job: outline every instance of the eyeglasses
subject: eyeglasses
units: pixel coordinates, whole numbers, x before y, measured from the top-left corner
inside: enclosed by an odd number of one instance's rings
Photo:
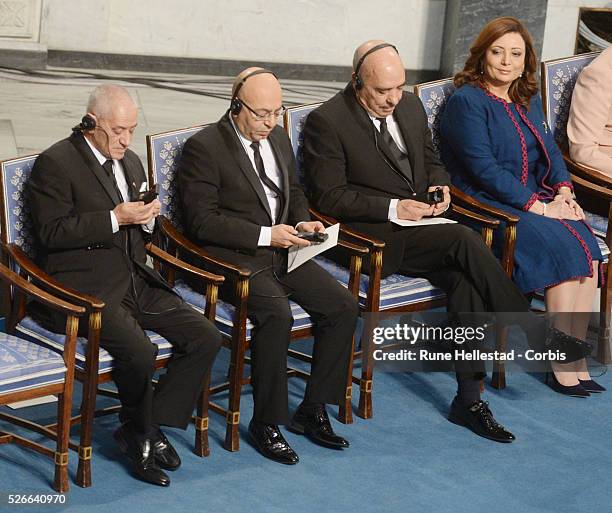
[[[287,109],[283,106],[279,109],[273,112],[269,112],[262,114],[256,111],[247,104],[240,98],[240,101],[250,112],[255,120],[260,121],[264,121],[274,119],[278,119],[283,116],[286,110]]]

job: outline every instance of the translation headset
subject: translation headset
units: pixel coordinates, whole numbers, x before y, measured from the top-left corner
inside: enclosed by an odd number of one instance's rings
[[[97,125],[95,120],[91,115],[87,114],[82,117],[81,123],[72,128],[73,132],[82,132],[91,130],[95,129]]]
[[[360,58],[355,67],[354,72],[354,85],[357,90],[363,89],[364,83],[359,73],[361,67],[366,57],[372,53],[384,48],[391,47],[399,54],[397,48],[393,45],[389,43],[381,43],[371,48]]]
[[[242,109],[243,105],[241,100],[238,97],[239,92],[246,80],[256,75],[261,74],[270,74],[277,78],[277,76],[271,70],[263,69],[258,69],[246,75],[237,85],[232,96],[230,106],[230,111],[232,115],[238,115]]]

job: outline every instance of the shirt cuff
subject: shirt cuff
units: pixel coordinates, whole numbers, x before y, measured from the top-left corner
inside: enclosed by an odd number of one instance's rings
[[[399,199],[391,199],[390,202],[388,212],[388,220],[394,220],[398,219],[397,210],[397,205],[399,201]]]
[[[155,226],[155,217],[148,222],[148,223],[141,225],[144,232],[149,233],[149,234],[153,233]]]
[[[260,230],[260,233],[258,241],[258,246],[270,246],[271,244],[271,227],[266,226],[262,226]]]
[[[112,228],[112,232],[113,234],[118,232],[119,230],[119,224],[115,214],[111,209],[110,213]]]

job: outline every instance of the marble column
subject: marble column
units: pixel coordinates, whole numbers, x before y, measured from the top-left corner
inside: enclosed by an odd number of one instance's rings
[[[534,40],[537,56],[541,54],[545,25],[548,0],[448,0],[446,8],[440,72],[441,77],[450,77],[462,68],[469,53],[469,47],[485,24],[496,17],[507,16],[514,16],[526,25]]]

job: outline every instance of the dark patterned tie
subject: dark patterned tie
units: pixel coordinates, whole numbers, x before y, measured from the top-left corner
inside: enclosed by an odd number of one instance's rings
[[[263,160],[260,153],[260,142],[254,142],[250,145],[254,152],[254,157],[256,169],[258,173],[260,180],[277,195],[279,207],[278,211],[278,215],[276,217],[280,216],[283,211],[283,197],[282,192],[279,188],[266,173]]]
[[[376,118],[380,123],[380,134],[383,141],[386,144],[394,158],[395,163],[400,171],[413,183],[413,175],[409,159],[407,154],[403,153],[397,145],[390,133],[387,126],[386,118]]]
[[[106,160],[102,167],[105,169],[110,178],[116,193],[117,193],[118,197],[120,203],[124,202],[124,198],[120,190],[115,177],[113,170],[113,160]]]

